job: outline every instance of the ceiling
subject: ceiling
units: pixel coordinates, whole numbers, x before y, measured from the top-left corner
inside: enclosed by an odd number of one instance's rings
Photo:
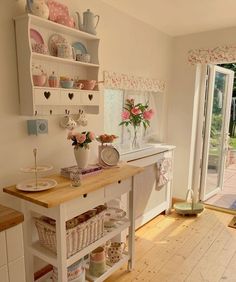
[[[102,0],[106,3],[156,28],[159,30],[172,36],[176,36],[200,32],[236,26],[236,0]]]

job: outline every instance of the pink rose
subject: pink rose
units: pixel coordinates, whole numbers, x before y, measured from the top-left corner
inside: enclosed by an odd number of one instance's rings
[[[132,114],[135,115],[139,115],[141,112],[142,111],[138,108],[132,108],[131,111]]]
[[[88,136],[91,141],[95,139],[95,134],[92,132],[90,132]]]
[[[151,120],[152,116],[153,118],[154,112],[151,108],[150,110],[144,112],[143,115],[144,119],[147,120]]]
[[[86,134],[79,134],[81,133],[78,134],[75,136],[78,143],[81,144],[86,140]]]
[[[125,120],[129,119],[130,117],[130,113],[127,111],[123,111],[122,114],[122,119]]]

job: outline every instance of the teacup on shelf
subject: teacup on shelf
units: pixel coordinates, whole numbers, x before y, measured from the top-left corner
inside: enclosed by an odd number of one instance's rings
[[[90,54],[86,53],[84,54],[76,54],[76,60],[79,61],[87,63],[90,63],[91,62],[91,58]]]
[[[82,90],[80,89],[83,89],[84,85],[84,84],[75,80],[74,84],[74,88]]]
[[[41,74],[39,75],[32,75],[33,82],[34,86],[45,86],[45,85],[47,81],[47,75],[45,74]]]
[[[73,88],[74,82],[73,80],[60,80],[61,87],[64,88]]]

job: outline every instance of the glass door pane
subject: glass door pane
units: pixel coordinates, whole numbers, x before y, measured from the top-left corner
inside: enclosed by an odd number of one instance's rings
[[[210,136],[208,152],[209,156],[208,159],[208,163],[206,185],[206,194],[210,193],[217,188],[220,187],[221,177],[221,170],[222,154],[224,138],[224,122],[223,120],[226,98],[227,93],[226,89],[227,75],[216,71],[215,78],[213,98],[211,117]]]

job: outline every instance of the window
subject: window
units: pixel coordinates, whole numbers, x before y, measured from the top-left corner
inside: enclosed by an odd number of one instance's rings
[[[105,89],[104,94],[104,129],[106,133],[113,134],[119,136],[119,139],[115,142],[124,146],[130,142],[130,133],[129,129],[124,126],[118,126],[121,121],[121,116],[123,109],[124,103],[127,98],[134,98],[136,103],[144,103],[148,101],[150,106],[154,110],[155,114],[154,117],[151,121],[151,126],[145,131],[142,125],[140,132],[144,140],[149,141],[155,141],[155,142],[160,140],[160,136],[162,113],[162,102],[163,97],[162,93],[157,93],[141,91]]]

